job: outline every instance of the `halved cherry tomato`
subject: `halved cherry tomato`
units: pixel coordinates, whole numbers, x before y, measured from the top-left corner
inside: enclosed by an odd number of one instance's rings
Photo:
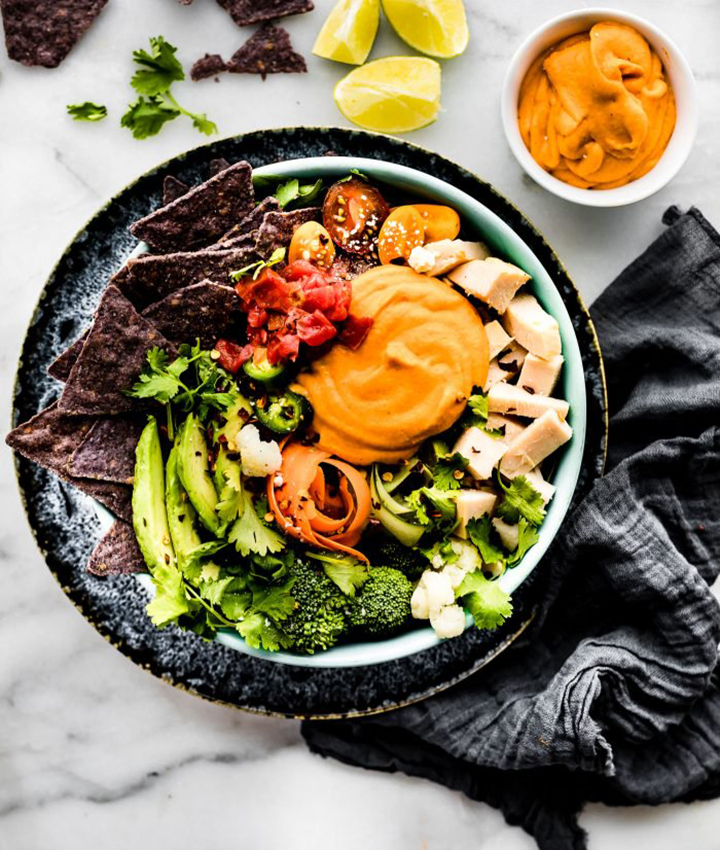
[[[323,223],[335,243],[350,253],[361,254],[371,253],[375,248],[380,228],[390,211],[388,205],[379,191],[360,178],[354,177],[348,180],[338,182],[329,189],[323,205]]]
[[[389,264],[398,259],[407,260],[415,247],[422,246],[425,241],[425,227],[421,213],[414,206],[406,205],[395,208],[385,220],[380,231],[378,242],[379,261],[384,265]]]
[[[329,233],[323,225],[314,221],[308,221],[296,229],[290,243],[288,255],[288,264],[302,259],[310,262],[319,268],[330,269],[335,258],[335,247]]]
[[[424,204],[413,205],[423,218],[425,229],[425,242],[433,242],[448,239],[455,239],[460,231],[460,218],[457,212],[450,207],[442,205]]]

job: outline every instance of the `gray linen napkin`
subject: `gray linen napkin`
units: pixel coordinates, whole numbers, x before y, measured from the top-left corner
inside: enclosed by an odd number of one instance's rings
[[[543,563],[545,587],[539,615],[528,637],[462,684],[420,704],[366,720],[304,723],[303,732],[311,750],[355,765],[429,778],[501,809],[509,823],[522,826],[544,850],[581,850],[587,843],[576,817],[585,801],[596,800],[615,805],[650,804],[720,795],[720,680],[716,668],[720,635],[720,608],[709,588],[720,570],[720,237],[696,208],[684,214],[672,207],[663,218],[669,229],[608,288],[592,309],[606,363],[610,409],[610,453],[606,475],[567,519]]]

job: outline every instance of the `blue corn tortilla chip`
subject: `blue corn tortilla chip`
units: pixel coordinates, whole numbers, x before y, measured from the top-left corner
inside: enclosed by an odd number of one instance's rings
[[[48,366],[47,371],[50,376],[60,381],[65,382],[69,375],[71,370],[81,351],[87,336],[87,331],[64,351]]]
[[[210,160],[208,169],[209,173],[209,177],[213,177],[226,169],[230,167],[230,163],[223,157],[218,157]]]
[[[146,351],[155,346],[165,349],[169,356],[176,356],[176,349],[156,328],[138,314],[132,305],[115,286],[109,285],[103,295],[92,326],[78,358],[71,370],[57,406],[64,413],[94,415],[123,413],[147,408],[147,401],[128,397],[123,391],[131,389],[146,363]]]
[[[164,255],[147,255],[129,261],[113,278],[111,283],[117,286],[140,312],[178,289],[206,280],[231,287],[230,273],[260,259],[255,255],[254,246],[246,248],[185,253],[181,252]]]
[[[285,73],[307,73],[307,66],[304,58],[293,49],[289,33],[283,28],[265,22],[236,52],[227,64],[227,69],[232,73],[242,73],[259,74],[264,81],[268,74]]]
[[[169,204],[164,206],[136,222],[130,228],[132,234],[158,252],[187,251],[197,250],[214,242],[235,223],[251,212],[255,204],[250,164],[241,161],[225,169]]]
[[[67,465],[68,473],[73,476],[126,484],[132,484],[134,472],[136,446],[147,420],[145,415],[122,415],[103,418],[96,420],[80,444],[73,453]]]
[[[205,250],[230,247],[230,244],[239,237],[256,234],[262,223],[266,213],[280,211],[281,209],[280,205],[274,196],[268,196],[259,203],[252,212],[246,216],[223,235],[219,241]]]
[[[190,70],[190,76],[193,81],[198,81],[215,76],[228,70],[227,65],[219,54],[207,54],[206,52],[205,56],[195,61]]]
[[[6,443],[18,453],[54,473],[81,491],[95,498],[117,516],[128,520],[132,517],[131,504],[132,488],[124,484],[72,476],[68,470],[68,465],[74,453],[91,430],[94,420],[86,416],[72,416],[61,411],[56,401],[24,423],[19,425],[6,436]]]
[[[272,212],[266,213],[259,229],[255,247],[255,251],[263,259],[268,259],[275,249],[281,247],[288,247],[294,232],[301,225],[312,220],[319,220],[321,212],[320,208],[313,207],[285,212]]]
[[[10,59],[27,66],[57,67],[61,63],[104,8],[108,0],[28,0],[0,0],[7,52]]]
[[[179,344],[183,342],[193,343],[199,338],[202,348],[212,348],[219,338],[227,336],[241,315],[240,309],[241,303],[234,290],[229,287],[207,281],[203,281],[175,291],[143,311],[142,316],[157,328],[167,339]]]
[[[235,23],[239,26],[265,22],[281,17],[305,13],[314,10],[313,0],[217,0],[218,4],[229,13]]]
[[[189,185],[171,175],[167,175],[164,179],[163,184],[163,205],[167,205],[171,203],[187,193],[190,189]]]
[[[87,572],[97,576],[106,576],[142,572],[146,572],[147,568],[136,538],[132,525],[128,522],[117,520],[106,533],[92,553],[86,567]]]

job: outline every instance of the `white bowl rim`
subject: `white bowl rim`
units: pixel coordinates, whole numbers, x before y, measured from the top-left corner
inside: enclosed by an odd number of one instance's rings
[[[683,53],[671,38],[650,21],[633,13],[610,7],[587,7],[563,13],[550,19],[531,32],[517,49],[506,71],[502,89],[500,106],[503,129],[512,153],[526,173],[541,186],[560,198],[586,206],[605,208],[633,204],[658,192],[675,177],[690,155],[697,133],[699,118],[699,105],[696,82],[690,66]],[[550,31],[576,21],[586,26],[592,21],[609,19],[635,26],[659,53],[665,53],[663,64],[671,80],[676,96],[677,114],[676,125],[668,145],[660,160],[646,175],[619,188],[593,191],[572,186],[552,176],[537,163],[527,149],[520,133],[517,118],[517,101],[520,86],[530,63],[552,42],[538,49],[538,44],[546,39]],[[685,90],[681,97],[677,97],[680,80]]]
[[[583,375],[582,358],[570,316],[551,277],[521,237],[495,213],[466,193],[446,182],[412,168],[394,163],[356,157],[333,156],[300,158],[266,165],[253,170],[254,175],[280,177],[327,176],[334,172],[348,173],[352,168],[387,183],[407,181],[460,207],[472,206],[479,217],[491,222],[523,257],[521,263],[525,269],[537,269],[532,279],[542,278],[543,293],[535,293],[559,323],[566,363],[563,380],[571,368]],[[216,632],[216,640],[234,650],[266,661],[307,668],[348,668],[389,662],[433,648],[442,642],[429,624],[384,640],[344,644],[310,656],[283,651],[273,652],[249,647],[239,635],[228,630]],[[540,539],[517,566],[497,580],[506,592],[513,593],[533,571],[552,542],[570,506],[581,468],[586,432],[587,408],[586,390],[583,378],[573,386],[574,399],[569,416],[575,434],[564,449],[561,461],[562,486],[556,476],[552,479],[558,486],[540,530]],[[149,574],[137,573],[134,579],[152,595],[155,589]],[[109,528],[114,518],[97,502],[96,508],[104,528]],[[142,243],[133,251],[133,255],[143,253],[147,247]],[[471,615],[466,615],[467,628],[474,627]]]

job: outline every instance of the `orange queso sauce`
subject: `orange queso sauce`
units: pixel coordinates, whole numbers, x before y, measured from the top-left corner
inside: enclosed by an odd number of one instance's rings
[[[609,21],[596,24],[588,31],[563,40],[539,56],[528,70],[521,87],[518,106],[519,127],[526,146],[538,164],[558,179],[574,186],[590,189],[607,189],[619,187],[637,179],[651,170],[662,156],[675,127],[676,113],[674,93],[665,77],[661,59],[637,30],[627,25]]]

